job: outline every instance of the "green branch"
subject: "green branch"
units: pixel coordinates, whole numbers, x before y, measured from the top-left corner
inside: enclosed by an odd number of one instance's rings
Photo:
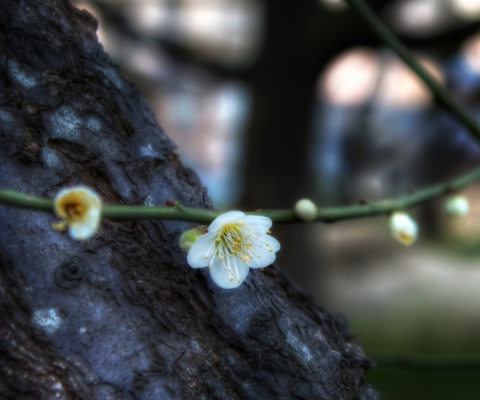
[[[420,356],[416,355],[402,356],[376,355],[369,354],[368,356],[375,362],[378,368],[401,369],[431,371],[458,370],[480,370],[480,355],[462,355],[440,356]]]
[[[426,85],[434,96],[438,103],[451,112],[469,131],[477,140],[480,139],[480,129],[476,122],[462,107],[443,86],[440,85],[427,71],[410,53],[406,47],[396,38],[376,15],[371,10],[364,0],[345,0],[351,7],[358,12],[368,25],[380,39],[400,57]]]
[[[10,205],[21,208],[24,208],[41,211],[53,212],[53,201],[51,200],[41,198],[24,194],[13,190],[0,190],[0,203]]]
[[[342,207],[319,208],[316,221],[331,222],[342,220],[386,214],[399,210],[411,208],[446,194],[458,191],[480,179],[480,166],[469,172],[447,182],[427,187],[407,195],[392,199],[386,199],[368,203]],[[206,224],[211,222],[224,211],[201,210],[176,204],[170,207],[115,205],[104,205],[102,209],[102,218],[125,220],[151,219],[187,221]],[[10,190],[0,190],[0,202],[8,205],[42,211],[53,212],[53,201],[27,195]],[[261,215],[270,217],[274,224],[303,222],[295,214],[293,210],[260,210],[255,212],[246,212],[250,215]]]
[[[358,218],[391,213],[396,210],[400,210],[413,207],[452,191],[457,191],[471,184],[480,178],[480,167],[448,182],[432,186],[419,190],[414,193],[393,199],[387,199],[369,203],[344,207],[323,208],[318,210],[316,221],[332,222],[340,220]],[[415,73],[427,86],[434,95],[437,101],[450,111],[475,137],[480,138],[480,129],[475,122],[450,95],[411,55],[403,45],[374,14],[363,0],[346,0],[348,4],[362,16],[370,27]],[[153,207],[118,205],[104,205],[102,209],[102,217],[120,220],[153,219],[188,221],[208,224],[223,212],[218,211],[202,210],[186,207],[177,204],[171,207]],[[23,194],[10,190],[0,190],[0,203],[36,210],[53,212],[53,201]],[[270,217],[275,224],[301,222],[293,210],[261,210],[247,213],[253,215],[262,215]]]

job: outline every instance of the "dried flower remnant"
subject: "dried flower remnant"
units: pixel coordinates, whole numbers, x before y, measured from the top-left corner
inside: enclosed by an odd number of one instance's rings
[[[94,235],[98,228],[101,218],[101,210],[102,204],[100,196],[93,190],[85,186],[76,186],[60,190],[54,199],[54,209],[55,213],[62,221],[53,224],[53,228],[59,230],[64,230],[68,228],[70,237],[76,240],[84,240],[89,238]]]
[[[396,240],[404,245],[408,246],[414,243],[417,238],[418,234],[418,228],[416,222],[406,213],[397,211],[393,213],[390,217],[390,230],[393,236]]]
[[[276,257],[276,253],[280,248],[280,243],[273,237],[269,235],[272,222],[268,217],[247,215],[239,211],[230,211],[217,217],[208,228],[208,232],[201,236],[192,244],[187,257],[188,264],[193,268],[200,268],[209,267],[212,279],[219,286],[226,289],[237,288],[246,278],[250,268],[263,268],[272,264]]]

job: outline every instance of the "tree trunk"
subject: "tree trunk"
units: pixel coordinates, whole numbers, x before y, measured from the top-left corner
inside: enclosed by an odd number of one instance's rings
[[[236,290],[222,290],[212,283],[208,271],[191,269],[177,244],[180,233],[194,224],[175,222],[142,221],[126,223],[104,220],[97,236],[85,242],[72,241],[67,234],[53,230],[54,215],[0,205],[0,399],[219,399],[230,398],[255,399],[371,399],[377,397],[363,376],[372,365],[355,342],[343,317],[327,313],[301,294],[277,267],[251,271],[245,283]],[[180,165],[172,144],[156,122],[153,113],[132,84],[124,80],[96,40],[94,19],[61,0],[3,0],[0,5],[0,144],[0,186],[51,198],[62,187],[83,183],[99,192],[106,203],[163,205],[168,198],[189,206],[208,208],[212,206],[195,174]]]

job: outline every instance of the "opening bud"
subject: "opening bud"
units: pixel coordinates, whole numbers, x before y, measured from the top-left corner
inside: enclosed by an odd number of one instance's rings
[[[396,240],[404,245],[408,246],[414,243],[417,238],[418,234],[418,227],[416,222],[406,213],[398,211],[393,213],[390,217],[390,230],[392,235]]]

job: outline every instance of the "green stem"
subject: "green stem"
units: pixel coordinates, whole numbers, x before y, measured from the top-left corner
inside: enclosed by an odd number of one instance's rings
[[[365,204],[342,207],[323,208],[319,209],[316,221],[331,222],[346,219],[350,219],[391,213],[396,210],[411,208],[441,195],[464,188],[480,178],[480,168],[477,168],[452,181],[428,187],[411,194],[394,199],[387,199]],[[480,138],[480,129],[475,122],[450,95],[411,55],[406,48],[375,15],[363,0],[346,0],[348,4],[362,16],[370,27],[422,80],[432,92],[439,103],[449,110],[475,137]],[[117,205],[104,205],[102,211],[102,217],[122,220],[155,219],[188,221],[200,223],[209,223],[223,212],[218,211],[202,210],[176,205],[172,207],[152,207]],[[53,212],[53,201],[26,195],[10,190],[0,190],[0,203],[42,211]],[[294,210],[262,210],[246,213],[252,215],[262,215],[270,217],[274,223],[284,223],[301,222],[295,215]]]
[[[455,192],[470,185],[480,179],[480,166],[450,181],[427,187],[410,194],[393,199],[386,199],[368,203],[342,207],[319,208],[316,221],[331,222],[342,220],[386,214],[399,210],[411,208],[448,193]],[[153,219],[187,221],[199,223],[208,224],[224,211],[203,210],[177,205],[170,207],[131,206],[125,205],[104,205],[102,209],[102,217],[111,219],[124,220]],[[53,212],[53,201],[27,195],[10,190],[0,190],[0,202],[9,205],[43,211]],[[270,217],[274,224],[303,222],[295,216],[294,210],[260,210],[255,212],[247,212],[248,215],[261,215]]]
[[[432,371],[455,370],[463,370],[480,369],[480,355],[461,355],[439,356],[428,356],[410,355],[406,356],[376,355],[369,354],[368,356],[375,362],[378,368],[401,369]]]
[[[41,198],[24,194],[22,193],[11,190],[0,190],[0,203],[11,205],[16,207],[42,211],[53,212],[53,201],[51,200]]]
[[[434,95],[438,103],[451,112],[469,131],[476,139],[480,139],[480,129],[476,122],[451,95],[447,90],[436,81],[418,61],[414,58],[403,44],[398,40],[375,14],[371,10],[364,0],[345,0],[351,7],[358,12],[368,25],[380,39],[396,53],[413,71],[425,84]]]

